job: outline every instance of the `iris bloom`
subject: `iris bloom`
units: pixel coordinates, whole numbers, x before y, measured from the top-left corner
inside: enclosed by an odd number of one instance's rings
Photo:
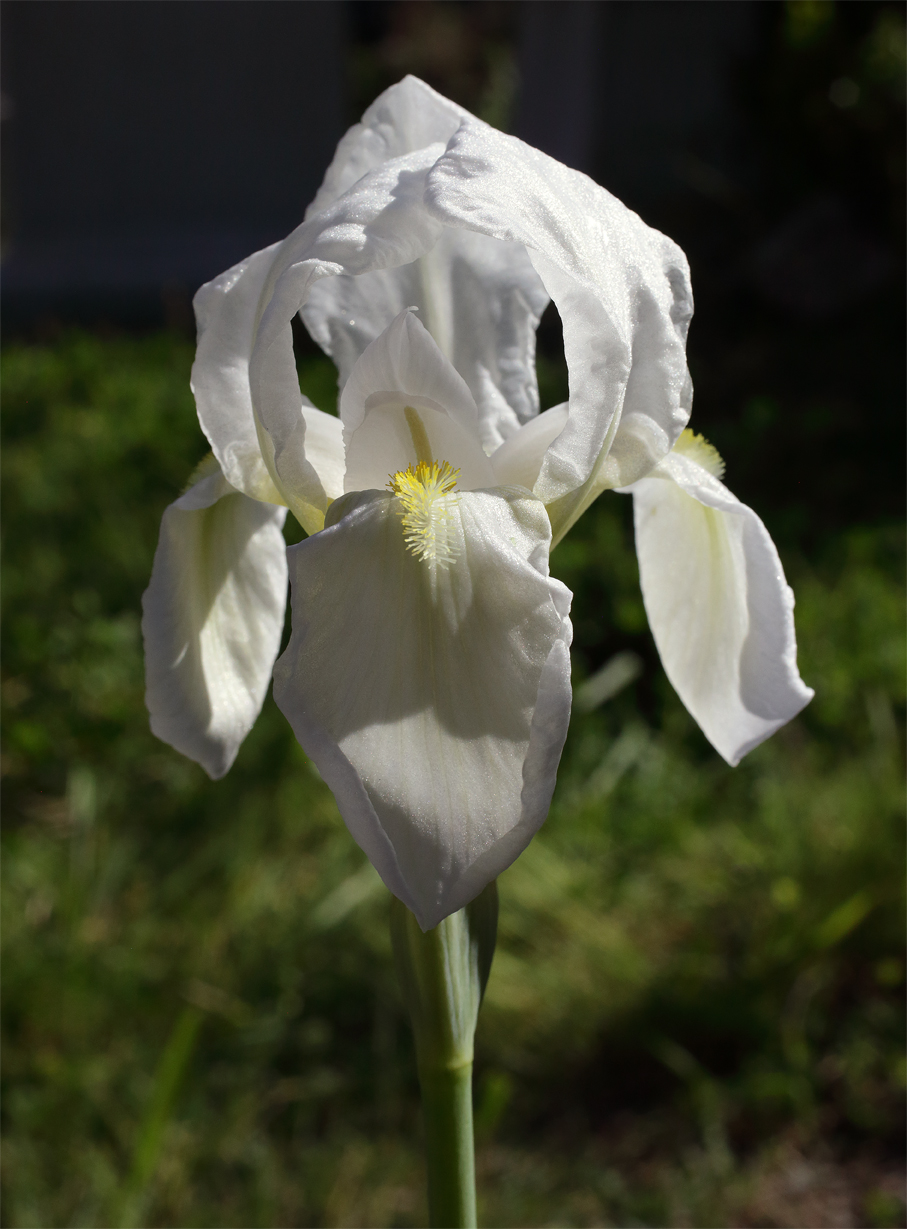
[[[412,77],[384,93],[343,139],[305,220],[286,240],[250,257],[200,290],[195,301],[200,340],[192,379],[201,425],[214,453],[182,497],[166,510],[143,614],[152,731],[219,778],[227,771],[261,707],[273,669],[276,700],[337,799],[343,819],[388,886],[428,928],[469,901],[521,852],[545,818],[570,715],[570,592],[548,573],[549,550],[606,488],[633,492],[643,595],[655,638],[671,682],[716,749],[732,764],[800,710],[812,696],[797,674],[791,597],[773,544],[758,518],[723,487],[718,454],[686,429],[692,400],[684,344],[692,307],[687,263],[680,249],[586,177],[484,124]],[[339,419],[321,412],[299,394],[290,323],[297,312],[340,369]],[[534,368],[534,329],[551,296],[562,316],[570,401],[540,414]],[[281,529],[289,507],[310,536],[286,552]],[[289,573],[292,584],[292,637],[277,665]]]

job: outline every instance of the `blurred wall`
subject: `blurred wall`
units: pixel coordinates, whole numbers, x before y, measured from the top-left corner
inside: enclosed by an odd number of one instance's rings
[[[135,0],[129,3],[8,0],[2,6],[4,125],[4,255],[2,301],[5,328],[50,310],[75,317],[158,318],[171,300],[186,298],[200,284],[255,249],[281,238],[300,221],[344,128],[344,5],[331,2],[162,2]]]
[[[644,3],[572,0],[537,0],[524,5],[520,44],[521,91],[515,127],[519,136],[569,165],[595,175],[617,195],[653,196],[676,187],[676,151],[703,134],[713,143],[733,135],[738,125],[732,94],[733,75],[741,58],[755,50],[759,39],[757,0],[684,0],[648,0]]]
[[[410,71],[488,121],[588,173],[684,246],[692,262],[701,320],[736,320],[759,300],[793,320],[842,320],[892,283],[900,247],[903,186],[903,6],[872,0],[863,3],[745,0],[325,0],[118,0],[5,0],[1,7],[3,69],[3,329],[52,315],[83,321],[192,323],[188,302],[195,287],[256,248],[283,237],[300,219],[345,128],[379,92]],[[716,336],[710,368],[713,380],[730,342]],[[717,406],[738,398],[732,383],[715,389]],[[740,318],[738,332],[755,337],[755,320]],[[755,372],[740,370],[739,387],[752,385]]]

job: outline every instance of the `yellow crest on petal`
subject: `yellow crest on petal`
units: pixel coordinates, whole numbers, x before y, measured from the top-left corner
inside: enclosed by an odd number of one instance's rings
[[[701,435],[695,434],[691,429],[687,428],[681,434],[674,446],[673,452],[688,457],[718,479],[722,479],[725,469],[725,464],[717,449],[712,445]]]
[[[459,471],[445,461],[420,461],[390,476],[388,488],[401,502],[404,537],[408,549],[420,559],[445,564],[452,562],[457,553],[453,538],[453,528],[450,518],[451,505],[456,502],[455,490]]]

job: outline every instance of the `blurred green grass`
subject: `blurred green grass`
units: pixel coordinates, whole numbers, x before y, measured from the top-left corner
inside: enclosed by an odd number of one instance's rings
[[[139,614],[161,516],[205,451],[187,384],[193,347],[175,335],[106,338],[73,332],[48,345],[9,345],[3,353],[4,718],[4,1225],[27,1226],[424,1225],[417,1086],[409,1037],[393,978],[387,931],[387,894],[342,826],[332,800],[270,699],[229,776],[217,783],[150,736],[144,706]],[[789,550],[784,560],[796,592],[801,671],[818,695],[806,712],[732,771],[711,751],[662,676],[640,602],[628,499],[606,495],[554,553],[553,570],[575,590],[577,682],[619,651],[638,655],[641,676],[603,706],[574,716],[550,819],[524,856],[501,879],[501,937],[479,1028],[476,1088],[481,1222],[486,1225],[903,1225],[899,1164],[903,1143],[903,532],[889,526],[861,527],[827,539],[810,564]],[[334,372],[325,359],[303,359],[302,388],[327,409]]]

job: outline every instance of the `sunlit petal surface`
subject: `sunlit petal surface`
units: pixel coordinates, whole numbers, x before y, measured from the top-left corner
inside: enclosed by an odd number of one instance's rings
[[[484,447],[491,452],[512,431],[539,411],[535,371],[535,329],[549,298],[522,244],[498,242],[483,235],[457,229],[442,232],[433,248],[419,259],[393,268],[386,267],[354,277],[343,275],[315,283],[301,313],[313,337],[337,363],[342,388],[360,354],[406,307],[415,306],[441,349],[464,378],[478,406]],[[326,208],[364,175],[387,161],[440,142],[446,145],[468,113],[411,75],[382,94],[342,139],[319,192],[306,214],[307,219]]]
[[[334,202],[365,175],[391,160],[438,143],[446,144],[469,112],[441,95],[414,76],[408,76],[383,92],[365,111],[360,122],[352,126],[340,141],[322,184],[306,214],[308,220]]]
[[[278,249],[258,305],[262,317],[248,320],[255,340],[249,365],[250,390],[266,461],[288,505],[310,534],[321,529],[329,498],[305,450],[304,419],[292,341],[291,321],[313,285],[323,278],[346,272],[354,274],[413,261],[435,243],[441,228],[423,206],[425,174],[444,148],[435,146],[379,167],[350,189],[346,195],[294,231]]]
[[[545,458],[536,492],[550,505],[556,538],[598,490],[632,482],[665,456],[689,417],[690,389],[683,345],[692,308],[687,262],[681,250],[590,179],[514,139],[474,120],[464,122],[429,176],[426,200],[437,217],[447,225],[463,227],[498,239],[523,243],[562,317],[570,390],[570,421]]]
[[[523,425],[513,434],[492,454],[491,461],[498,483],[520,485],[532,490],[537,482],[546,451],[563,430],[568,420],[568,404],[564,403],[544,412]]]
[[[570,714],[569,592],[546,572],[550,528],[542,505],[521,492],[465,492],[449,499],[453,562],[434,565],[416,556],[404,541],[400,501],[379,492],[347,496],[331,508],[327,529],[290,550],[293,595],[293,636],[275,669],[275,698],[332,790],[346,823],[391,890],[410,906],[426,929],[467,902],[519,854],[545,819]]]
[[[356,364],[340,398],[339,411],[347,436],[359,426],[367,412],[385,404],[398,404],[401,400],[414,406],[423,405],[451,416],[467,432],[478,440],[478,416],[475,402],[464,381],[414,313],[404,310],[389,325],[377,340],[368,347]]]
[[[310,333],[337,362],[342,387],[360,354],[401,311],[410,306],[418,308],[421,320],[466,382],[478,407],[483,444],[490,452],[540,409],[535,372],[535,330],[549,298],[522,245],[502,242],[468,231],[446,230],[424,257],[407,265],[360,275],[327,278],[314,285],[301,312]]]
[[[792,592],[787,584],[776,549],[760,519],[692,456],[674,453],[656,472],[633,487],[636,539],[642,591],[650,625],[669,679],[711,743],[732,766],[799,712],[814,695],[802,682],[797,671]]]

